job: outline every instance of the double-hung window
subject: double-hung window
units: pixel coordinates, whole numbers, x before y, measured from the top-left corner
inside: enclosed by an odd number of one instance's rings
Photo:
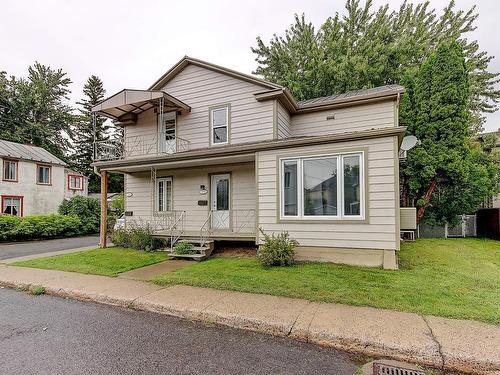
[[[17,182],[18,180],[17,171],[18,173],[18,161],[10,160],[4,160],[3,163],[3,179],[4,181]]]
[[[37,164],[37,184],[46,185],[50,185],[51,183],[51,166]]]
[[[364,219],[364,181],[363,152],[343,154],[280,159],[280,215],[282,219],[330,219],[334,220],[341,219]]]
[[[82,176],[74,175],[70,175],[68,176],[69,184],[68,188],[71,190],[83,190],[83,178]]]
[[[218,107],[210,109],[210,137],[212,145],[218,145],[227,144],[229,136],[229,127],[230,109],[229,105],[225,105],[227,106]]]
[[[157,213],[164,213],[172,211],[172,177],[166,177],[162,178],[156,178],[155,199],[155,209]]]

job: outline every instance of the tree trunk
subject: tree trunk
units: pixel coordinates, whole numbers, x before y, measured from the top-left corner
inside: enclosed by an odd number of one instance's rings
[[[418,209],[417,214],[417,223],[420,223],[421,220],[424,216],[426,208],[429,206],[432,196],[435,190],[437,184],[436,179],[433,179],[423,198],[425,203]]]

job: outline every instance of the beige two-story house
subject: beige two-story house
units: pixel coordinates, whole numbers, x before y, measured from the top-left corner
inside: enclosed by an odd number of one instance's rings
[[[398,106],[403,87],[392,85],[302,101],[296,101],[285,87],[190,57],[185,57],[161,77],[147,90],[123,90],[93,107],[94,113],[112,119],[124,129],[124,141],[96,143],[95,169],[106,179],[107,173],[123,173],[125,177],[125,193],[126,225],[147,225],[173,242],[183,238],[254,241],[259,245],[262,240],[259,228],[268,233],[287,231],[298,243],[297,258],[372,266],[396,267],[396,252],[399,248],[399,204],[398,151],[405,129],[398,126]]]

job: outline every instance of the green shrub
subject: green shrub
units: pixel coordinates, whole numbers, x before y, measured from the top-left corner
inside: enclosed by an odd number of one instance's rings
[[[164,247],[165,245],[165,241],[159,238],[154,237],[152,229],[147,226],[145,227],[136,227],[128,229],[120,229],[111,232],[110,238],[113,243],[118,246],[131,248],[148,251],[154,251]]]
[[[80,220],[77,216],[54,215],[44,215],[28,216],[20,218],[6,215],[0,217],[0,241],[16,241],[23,240],[46,239],[61,237],[70,237],[82,234],[82,225]]]
[[[121,193],[114,196],[109,205],[111,210],[112,211],[114,215],[118,217],[122,215],[124,211],[124,193]]]
[[[10,237],[13,229],[18,226],[21,220],[19,217],[10,215],[0,215],[0,241],[12,240],[8,237]]]
[[[174,249],[174,253],[179,255],[184,254],[196,254],[198,250],[195,250],[193,245],[191,243],[183,241],[182,241],[175,243]]]
[[[276,235],[275,234],[269,235],[265,233],[260,228],[260,230],[264,237],[264,244],[260,246],[257,255],[260,262],[264,267],[277,266],[291,266],[294,262],[294,249],[298,244],[298,242],[289,238],[289,232],[282,232]]]
[[[88,234],[98,233],[100,224],[100,204],[99,199],[82,196],[75,196],[68,200],[66,198],[59,207],[59,214],[77,216],[81,221],[83,233]]]

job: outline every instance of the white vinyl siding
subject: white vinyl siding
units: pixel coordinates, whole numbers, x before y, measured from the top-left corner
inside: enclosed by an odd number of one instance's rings
[[[397,178],[395,174],[397,159],[396,142],[394,136],[369,140],[356,141],[301,147],[290,149],[266,151],[259,152],[257,158],[257,174],[259,215],[258,224],[266,233],[288,231],[291,237],[297,240],[301,246],[377,249],[396,249],[399,240],[396,210],[398,201]],[[330,219],[324,223],[314,220],[308,222],[304,220],[292,220],[288,222],[279,218],[279,174],[277,165],[280,158],[297,158],[303,155],[320,154],[345,154],[349,152],[357,152],[361,149],[365,150],[367,163],[366,168],[368,172],[366,184],[366,206],[365,221],[347,220],[336,223]]]
[[[171,176],[173,180],[172,206],[175,211],[186,211],[186,230],[199,230],[207,217],[210,206],[197,205],[199,200],[208,200],[209,196],[200,194],[200,186],[204,185],[210,191],[210,174],[219,173],[231,173],[231,208],[235,210],[243,210],[256,209],[255,170],[254,162],[233,166],[209,166],[197,168],[165,170],[157,170],[158,179],[164,176]],[[128,211],[132,211],[134,215],[126,219],[143,220],[151,219],[151,177],[149,172],[138,172],[125,175],[125,203]]]
[[[336,134],[382,128],[392,127],[396,126],[396,101],[392,100],[388,100],[382,102],[314,112],[294,115],[291,118],[291,136],[310,136]]]

